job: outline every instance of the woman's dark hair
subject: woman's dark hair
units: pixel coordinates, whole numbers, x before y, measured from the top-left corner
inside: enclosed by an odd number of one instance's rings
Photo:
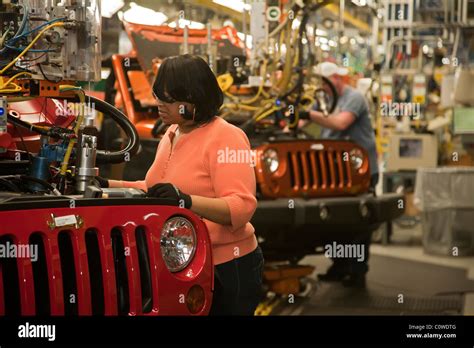
[[[223,94],[218,84],[215,76],[205,61],[200,57],[187,54],[164,59],[159,68],[157,76],[153,85],[153,91],[156,97],[163,101],[168,102],[180,101],[194,104],[195,108],[195,115],[194,119],[196,123],[201,124],[209,122],[217,113],[223,102]],[[194,112],[187,112],[182,116],[186,119],[192,119]]]

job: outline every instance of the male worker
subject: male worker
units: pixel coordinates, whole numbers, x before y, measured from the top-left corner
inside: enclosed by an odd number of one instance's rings
[[[363,147],[368,151],[371,179],[371,190],[375,190],[374,189],[379,177],[377,161],[377,157],[374,132],[369,117],[369,111],[367,103],[362,93],[348,85],[343,78],[348,74],[348,69],[340,67],[333,63],[329,62],[324,62],[316,66],[316,72],[328,78],[334,85],[339,96],[335,112],[326,118],[321,111],[312,110],[302,117],[307,117],[312,121],[322,126],[321,138],[330,139],[351,139]],[[368,267],[367,263],[369,254],[369,246],[372,233],[368,232],[365,236],[353,243],[359,243],[363,245],[365,254],[364,261],[359,261],[355,258],[334,258],[332,265],[326,274],[319,275],[319,279],[327,281],[342,281],[345,286],[356,287],[365,287],[365,275],[368,271]]]

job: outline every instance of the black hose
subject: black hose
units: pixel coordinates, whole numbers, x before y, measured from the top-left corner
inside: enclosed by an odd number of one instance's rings
[[[110,116],[119,126],[122,129],[129,139],[128,143],[124,149],[117,151],[101,150],[97,150],[96,164],[121,163],[126,161],[137,153],[140,145],[139,141],[139,137],[135,127],[130,121],[127,116],[118,109],[110,104],[102,100],[92,96],[86,95],[85,98],[85,103],[89,105],[93,105],[94,109]],[[76,97],[71,99],[76,102],[80,100]]]
[[[304,46],[302,41],[304,32],[306,31],[306,25],[309,19],[309,11],[304,11],[303,17],[300,25],[298,37],[298,43],[299,47],[298,49],[299,53],[298,62],[298,68],[300,69],[298,78],[298,82],[296,84],[296,89],[297,95],[295,103],[295,107],[298,107],[301,100],[302,93],[304,80],[303,61],[303,54]],[[299,124],[296,124],[292,127],[296,136],[296,130]],[[290,119],[291,123],[294,123],[294,115],[293,113]]]
[[[137,133],[136,129],[125,114],[113,106],[97,98],[86,95],[86,103],[94,105],[96,110],[109,115],[119,126],[125,133],[130,140],[124,149],[117,151],[97,150],[97,164],[112,163],[121,163],[127,160],[127,156],[130,158],[138,152],[140,146],[138,133]]]
[[[4,185],[2,186],[9,188],[11,191],[16,192],[21,192],[21,191],[17,186],[6,179],[0,177],[0,185]]]
[[[331,1],[323,1],[323,2],[316,4],[312,6],[303,8],[303,15],[298,32],[298,50],[299,54],[298,59],[298,77],[297,81],[290,91],[279,97],[279,99],[285,100],[292,94],[296,92],[297,96],[294,104],[296,108],[300,104],[304,80],[303,55],[304,45],[302,41],[304,35],[306,31],[306,26],[309,19],[310,13],[315,11],[329,3]],[[290,123],[293,123],[295,116],[291,114],[290,119]],[[297,124],[292,129],[296,132]],[[287,65],[290,62],[286,62]]]
[[[131,158],[133,156],[137,153],[140,145],[139,142],[139,137],[135,128],[128,118],[119,110],[113,106],[93,96],[85,95],[85,102],[94,106],[96,110],[108,115],[115,121],[128,137],[129,141],[127,145],[124,149],[117,151],[97,150],[97,156],[96,160],[98,164],[113,163],[120,163],[127,161],[127,157]],[[8,114],[8,121],[14,124],[46,136],[52,136],[51,132],[21,120]],[[77,97],[72,100],[79,101]]]
[[[48,189],[50,192],[54,193],[56,190],[54,186],[43,180],[35,177],[23,175],[17,175],[15,176],[6,176],[0,177],[0,180],[4,180],[6,181],[9,179],[18,179],[21,181],[28,181],[37,183]]]
[[[7,120],[13,124],[27,129],[46,136],[48,135],[48,131],[35,125],[31,124],[20,119],[9,114],[7,116]]]

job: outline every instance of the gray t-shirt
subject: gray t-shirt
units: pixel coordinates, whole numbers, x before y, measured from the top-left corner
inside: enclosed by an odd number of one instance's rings
[[[346,111],[353,113],[355,116],[355,120],[346,130],[342,131],[333,130],[323,127],[321,133],[321,138],[332,139],[348,139],[352,140],[366,149],[369,155],[370,170],[371,174],[378,173],[377,157],[374,132],[369,117],[369,109],[364,96],[357,90],[349,86],[346,86],[343,91],[342,95],[339,96],[335,113]]]

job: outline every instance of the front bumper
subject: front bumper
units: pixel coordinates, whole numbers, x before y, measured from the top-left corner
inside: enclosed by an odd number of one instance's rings
[[[307,255],[320,253],[323,246],[334,241],[341,243],[366,243],[370,238],[371,233],[379,227],[382,223],[390,221],[402,215],[404,211],[404,199],[402,194],[385,194],[378,197],[370,195],[362,195],[354,197],[322,198],[305,200],[306,199],[282,199],[263,201],[259,201],[256,211],[251,222],[255,228],[257,237],[267,260],[276,261],[288,260],[296,262]]]
[[[286,198],[282,198],[274,200],[263,200],[258,202],[257,208],[252,220],[253,226],[286,225],[300,226],[307,225],[312,225],[321,227],[327,225],[356,225],[354,224],[367,225],[377,224],[394,219],[402,215],[404,211],[404,198],[402,194],[391,193],[375,197],[371,195],[362,195],[354,197],[321,198],[311,199],[294,198],[290,199]]]

